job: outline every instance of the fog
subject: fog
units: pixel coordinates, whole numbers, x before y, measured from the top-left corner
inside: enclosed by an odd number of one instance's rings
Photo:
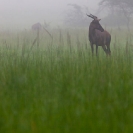
[[[81,6],[85,6],[89,8],[89,12],[90,11],[93,13],[95,13],[98,7],[99,0],[58,0],[0,0],[1,1],[0,16],[0,23],[1,27],[0,29],[26,29],[31,27],[31,25],[37,22],[44,23],[45,20],[48,24],[50,21],[52,27],[53,26],[61,26],[63,22],[64,16],[67,10],[69,10],[68,5],[69,4],[76,4]]]

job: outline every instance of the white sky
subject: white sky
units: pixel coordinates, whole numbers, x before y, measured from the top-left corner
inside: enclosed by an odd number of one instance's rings
[[[101,0],[0,0],[0,21],[1,19],[0,23],[2,26],[3,27],[20,27],[18,26],[26,27],[34,23],[38,22],[43,23],[44,19],[45,20],[48,22],[53,22],[60,23],[61,20],[63,16],[64,11],[68,9],[67,4],[71,3],[73,4],[77,4],[81,6],[87,6],[89,9],[94,11],[98,6],[97,7],[98,3]]]

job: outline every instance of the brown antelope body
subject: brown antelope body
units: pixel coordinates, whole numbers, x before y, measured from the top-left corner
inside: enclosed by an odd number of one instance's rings
[[[93,55],[94,51],[94,46],[93,46],[95,43],[96,47],[96,56],[98,52],[98,46],[102,46],[103,49],[107,55],[110,55],[111,53],[110,49],[111,35],[105,30],[103,28],[100,24],[99,21],[102,19],[99,19],[95,16],[91,14],[86,16],[90,17],[94,19],[90,24],[89,29],[89,39],[91,47],[92,53]]]

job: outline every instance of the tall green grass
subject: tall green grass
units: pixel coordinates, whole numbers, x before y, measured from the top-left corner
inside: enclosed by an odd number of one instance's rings
[[[129,45],[129,50],[127,54],[126,49],[126,36],[124,41],[117,37],[118,42],[113,37],[111,45],[111,49],[112,53],[111,57],[107,57],[100,47],[99,50],[99,56],[92,57],[87,38],[87,30],[77,30],[63,31],[53,30],[53,42],[46,33],[40,33],[40,46],[32,45],[37,34],[25,31],[18,33],[8,33],[8,35],[2,34],[1,38],[0,61],[0,132],[3,133],[59,133],[116,133],[133,133],[133,63],[133,56],[132,49]],[[114,42],[117,45],[114,47]],[[112,36],[115,36],[114,32]]]

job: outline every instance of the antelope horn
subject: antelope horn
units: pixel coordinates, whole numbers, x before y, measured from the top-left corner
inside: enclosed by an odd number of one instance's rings
[[[86,14],[87,16],[93,18],[94,20],[94,17],[90,14],[91,15]]]
[[[101,21],[100,20],[102,19],[99,19],[95,16],[91,14],[90,15],[86,14],[87,16],[93,18],[95,20]]]
[[[86,14],[87,16],[93,18],[95,20],[99,20],[97,17],[91,14],[90,15]]]
[[[89,14],[95,18],[97,18],[97,17],[91,14]]]
[[[91,14],[92,15],[94,19],[99,21],[99,19],[97,18],[98,17]]]

